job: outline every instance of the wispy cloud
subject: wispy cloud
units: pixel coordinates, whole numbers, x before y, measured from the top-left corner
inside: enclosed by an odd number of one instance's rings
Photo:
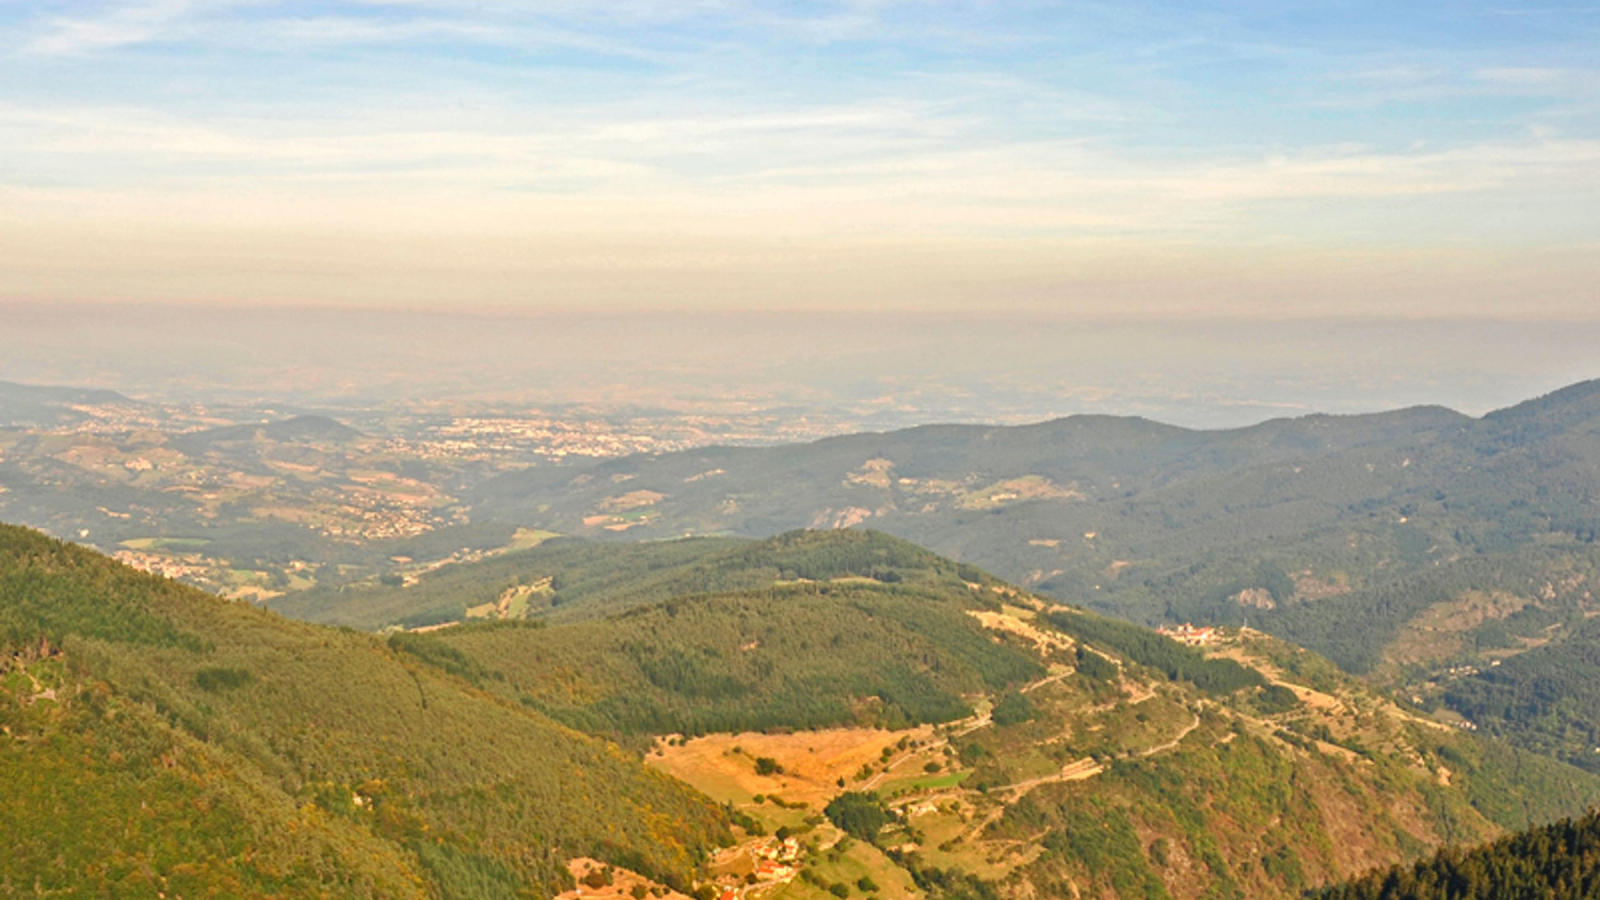
[[[584,258],[650,269],[658,259],[716,260],[718,242],[745,263],[779,257],[762,240],[983,248],[997,271],[1048,272],[1060,255],[1125,252],[1178,244],[1247,255],[1265,247],[1503,248],[1600,243],[1600,77],[1581,39],[1588,12],[1552,9],[1526,16],[1420,10],[1398,17],[1372,0],[1329,11],[1262,4],[1209,8],[1162,2],[991,3],[980,0],[614,0],[130,0],[100,4],[41,0],[0,8],[0,225],[0,237],[58,232],[81,243],[142,233],[175,235],[164,252],[179,260],[194,243],[302,233],[361,235],[366,254],[387,234],[406,247],[433,235],[544,245],[585,234]],[[920,250],[881,258],[905,266]],[[663,233],[669,249],[638,249]]]

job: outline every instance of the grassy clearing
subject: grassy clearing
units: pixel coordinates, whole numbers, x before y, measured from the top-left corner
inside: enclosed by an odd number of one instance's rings
[[[519,527],[513,535],[512,539],[507,549],[512,550],[521,550],[534,548],[548,540],[560,536],[557,532],[533,528]]]
[[[923,896],[907,872],[887,858],[879,849],[869,844],[846,838],[809,858],[807,868],[817,881],[829,886],[843,884],[849,897],[877,896],[897,898]],[[821,885],[797,878],[772,893],[773,900],[837,900],[837,896]],[[863,879],[874,889],[862,889]],[[837,834],[831,827],[824,832]],[[831,838],[824,837],[821,842],[827,843]]]
[[[119,545],[123,547],[135,551],[199,549],[212,543],[209,539],[172,537],[153,537],[124,540]]]

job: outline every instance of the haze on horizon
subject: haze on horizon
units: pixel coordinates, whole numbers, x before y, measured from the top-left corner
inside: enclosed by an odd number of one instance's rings
[[[737,0],[508,3],[453,0],[125,0],[101,3],[0,1],[0,303],[150,302],[525,312],[630,310],[1007,312],[1090,318],[1473,317],[1600,321],[1600,8],[1585,4],[1027,3]]]
[[[1597,375],[1593,348],[1600,344],[1600,323],[1376,318],[1265,320],[1209,318],[1166,321],[1099,320],[1014,314],[609,312],[512,315],[367,309],[239,308],[146,304],[11,304],[0,337],[0,380],[115,389],[141,400],[260,404],[358,412],[375,407],[472,411],[580,408],[593,412],[760,413],[791,423],[818,415],[834,424],[873,431],[936,422],[1021,423],[1080,413],[1135,415],[1191,427],[1233,427],[1281,416],[1382,411],[1414,405],[1444,405],[1475,416]]]

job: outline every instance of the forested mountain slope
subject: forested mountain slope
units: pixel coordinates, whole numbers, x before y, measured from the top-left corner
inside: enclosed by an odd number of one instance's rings
[[[918,517],[936,513],[989,512],[1040,502],[1063,504],[1117,499],[1186,480],[1272,462],[1291,461],[1422,438],[1469,421],[1444,409],[1421,408],[1372,416],[1280,420],[1233,431],[1194,431],[1135,418],[1079,416],[1024,427],[927,426],[883,434],[860,434],[774,448],[708,448],[658,456],[629,457],[576,468],[537,468],[494,479],[475,495],[477,509],[490,517],[546,521],[563,533],[629,536],[719,532],[760,535],[801,527]]]
[[[571,884],[566,860],[582,854],[621,863],[684,886],[698,861],[729,834],[723,811],[685,786],[650,771],[614,746],[576,733],[520,705],[500,701],[372,636],[300,624],[121,566],[94,553],[18,528],[0,525],[0,782],[1,884],[68,895],[455,898],[551,896]]]
[[[1600,811],[1575,819],[1566,820],[1511,835],[1484,846],[1466,850],[1450,849],[1419,863],[1371,873],[1352,882],[1316,893],[1317,900],[1547,900],[1551,898],[1591,898],[1600,896]]]
[[[477,513],[574,534],[639,538],[699,533],[769,534],[792,528],[865,523],[1068,600],[1154,620],[1172,603],[1207,604],[1221,616],[1239,590],[1264,589],[1275,602],[1314,599],[1464,554],[1502,552],[1542,541],[1587,549],[1600,522],[1590,501],[1600,483],[1600,382],[1589,383],[1476,420],[1431,407],[1356,417],[1313,416],[1231,431],[1195,432],[1135,419],[1077,417],[1017,428],[940,426],[769,449],[712,448],[657,457],[632,457],[575,468],[540,468],[495,479],[477,496]],[[1279,570],[1303,583],[1273,583],[1268,577]]]

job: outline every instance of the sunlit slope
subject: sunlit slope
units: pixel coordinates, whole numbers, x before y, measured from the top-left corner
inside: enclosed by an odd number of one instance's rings
[[[881,885],[912,885],[914,895],[936,897],[1287,897],[1452,843],[1480,841],[1510,829],[1576,812],[1600,798],[1596,779],[1576,769],[1420,719],[1352,680],[1324,660],[1257,633],[1223,635],[1200,653],[1142,629],[1068,610],[1050,611],[1019,595],[997,610],[972,611],[994,637],[1038,647],[1048,668],[1038,678],[973,698],[974,713],[944,723],[896,730],[846,729],[722,733],[660,741],[648,760],[774,829],[782,827],[820,849],[803,857],[805,877],[784,895],[819,900],[838,887],[855,897],[859,878]],[[882,809],[880,829],[839,843],[841,825],[815,821],[815,813],[844,797]]]
[[[671,882],[686,884],[696,860],[727,834],[721,812],[693,791],[647,770],[615,747],[575,733],[523,707],[501,701],[368,635],[305,625],[127,569],[88,551],[5,525],[0,530],[0,771],[4,772],[0,809],[9,851],[0,854],[0,882],[58,891],[129,896],[228,894],[243,896],[505,897],[554,895],[569,883],[566,860],[583,855],[619,861]]]

